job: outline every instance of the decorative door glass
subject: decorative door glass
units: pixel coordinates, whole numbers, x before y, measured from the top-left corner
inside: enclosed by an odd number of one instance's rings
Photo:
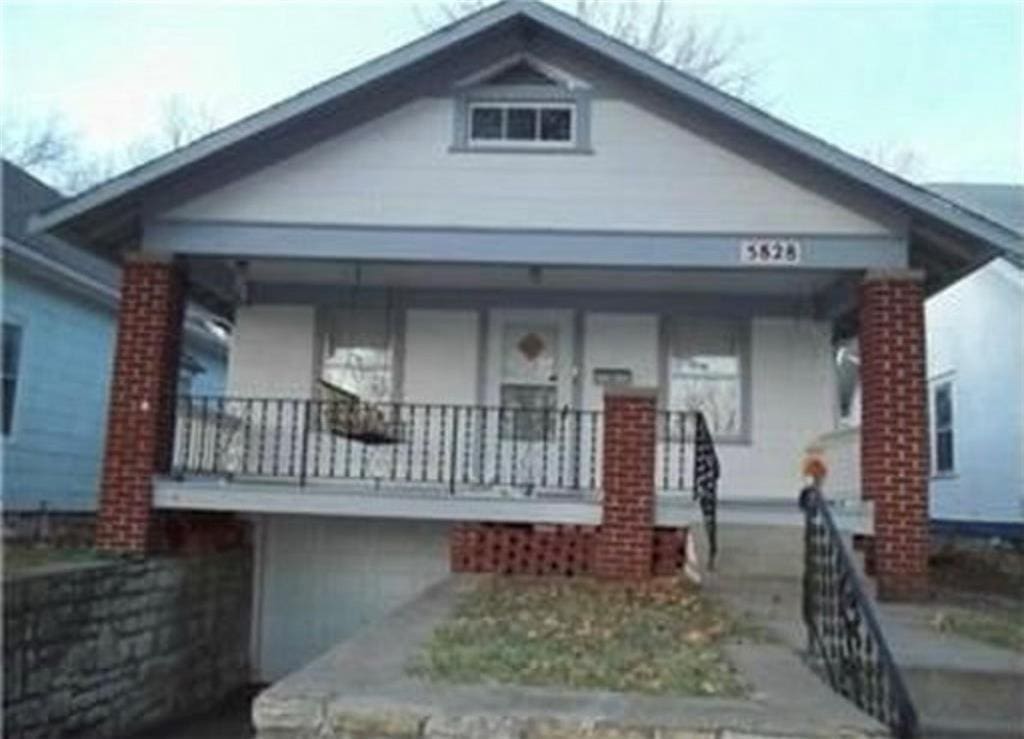
[[[542,441],[550,438],[554,428],[558,398],[558,352],[559,342],[558,327],[553,325],[535,325],[505,324],[502,345],[502,378],[500,390],[500,404],[507,411],[501,431],[503,437],[527,441]]]

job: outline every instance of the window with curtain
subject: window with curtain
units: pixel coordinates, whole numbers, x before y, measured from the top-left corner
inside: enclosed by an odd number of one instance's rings
[[[679,317],[669,320],[668,385],[668,407],[672,410],[702,411],[715,440],[741,438],[750,431],[744,427],[745,419],[744,406],[749,400],[744,393],[743,371],[748,350],[749,330],[745,322],[716,319],[695,319]]]
[[[369,402],[388,402],[394,398],[394,336],[391,311],[384,307],[356,307],[324,310],[321,315],[323,330],[323,360],[321,370],[322,379],[358,396],[361,400]]]

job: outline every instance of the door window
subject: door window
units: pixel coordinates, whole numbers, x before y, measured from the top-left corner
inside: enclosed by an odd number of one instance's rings
[[[502,346],[502,375],[500,389],[500,405],[506,409],[501,429],[502,437],[525,441],[539,441],[550,438],[554,430],[558,395],[557,391],[558,373],[558,330],[556,326],[506,324],[504,331]]]

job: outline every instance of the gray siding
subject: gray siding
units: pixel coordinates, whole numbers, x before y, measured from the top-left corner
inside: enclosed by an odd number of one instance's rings
[[[592,154],[451,152],[453,99],[427,97],[415,101],[305,151],[166,212],[172,218],[242,222],[474,227],[709,232],[882,234],[884,227],[627,100],[600,97],[592,102]]]

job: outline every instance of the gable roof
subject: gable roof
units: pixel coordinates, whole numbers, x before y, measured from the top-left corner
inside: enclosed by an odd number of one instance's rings
[[[984,183],[947,182],[949,183],[931,183],[927,185],[929,189],[951,200],[956,201],[1002,225],[1024,235],[1024,185]]]
[[[0,205],[3,211],[3,230],[2,247],[5,261],[11,257],[26,265],[69,282],[93,295],[110,302],[119,301],[121,277],[120,270],[116,265],[47,234],[31,233],[26,225],[31,214],[41,208],[64,202],[65,198],[60,193],[46,185],[21,168],[0,158]],[[192,302],[188,307],[186,327],[190,339],[203,342],[206,347],[221,355],[226,354],[227,347],[224,338],[210,330],[206,324],[211,316]]]
[[[65,197],[24,170],[5,160],[0,160],[0,179],[2,183],[0,198],[3,214],[3,238],[5,245],[12,242],[34,252],[58,265],[93,281],[102,288],[112,291],[119,289],[120,275],[117,267],[81,249],[61,241],[47,234],[30,232],[28,223],[32,213],[57,206],[65,201]]]
[[[948,274],[937,282],[947,282],[959,272],[974,267],[1003,252],[1020,248],[1021,236],[1006,227],[922,187],[916,186],[676,69],[538,0],[504,0],[200,139],[186,147],[152,161],[96,187],[70,201],[47,210],[33,219],[32,230],[54,232],[85,243],[104,243],[107,248],[138,230],[139,209],[145,195],[208,168],[225,167],[247,145],[257,146],[288,126],[298,125],[342,104],[348,97],[398,79],[402,74],[456,50],[472,41],[514,30],[547,33],[614,64],[640,81],[699,109],[725,123],[740,127],[745,136],[771,144],[847,188],[852,188],[911,216],[911,241],[936,252],[936,261]]]

